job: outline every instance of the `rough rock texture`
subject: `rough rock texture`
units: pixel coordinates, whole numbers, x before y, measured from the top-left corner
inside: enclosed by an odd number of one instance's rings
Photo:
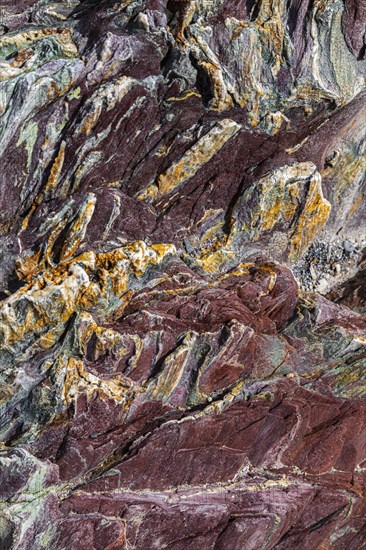
[[[190,550],[296,550],[358,550],[366,546],[366,131],[365,0],[0,0],[0,443],[0,548],[21,550]]]

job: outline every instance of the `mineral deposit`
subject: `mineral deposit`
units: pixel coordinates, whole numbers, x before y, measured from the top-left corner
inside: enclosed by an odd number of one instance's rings
[[[366,0],[0,0],[0,549],[11,550],[360,550],[366,543]]]

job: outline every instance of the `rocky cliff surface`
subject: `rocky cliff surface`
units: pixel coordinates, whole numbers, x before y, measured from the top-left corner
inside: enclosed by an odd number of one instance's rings
[[[0,536],[2,549],[27,550],[190,550],[296,550],[358,550],[366,545],[366,167],[365,0],[4,0],[0,2]]]

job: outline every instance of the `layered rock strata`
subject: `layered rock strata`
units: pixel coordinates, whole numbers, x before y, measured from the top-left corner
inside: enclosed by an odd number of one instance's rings
[[[365,0],[21,0],[0,2],[0,548],[18,550],[163,550],[270,550],[358,550],[366,545],[366,176]]]

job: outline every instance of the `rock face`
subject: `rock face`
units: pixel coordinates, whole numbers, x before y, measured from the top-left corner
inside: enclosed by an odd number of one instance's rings
[[[3,0],[0,4],[0,243],[0,548],[18,550],[197,550],[321,550],[358,550],[366,545],[366,126],[365,0]]]

